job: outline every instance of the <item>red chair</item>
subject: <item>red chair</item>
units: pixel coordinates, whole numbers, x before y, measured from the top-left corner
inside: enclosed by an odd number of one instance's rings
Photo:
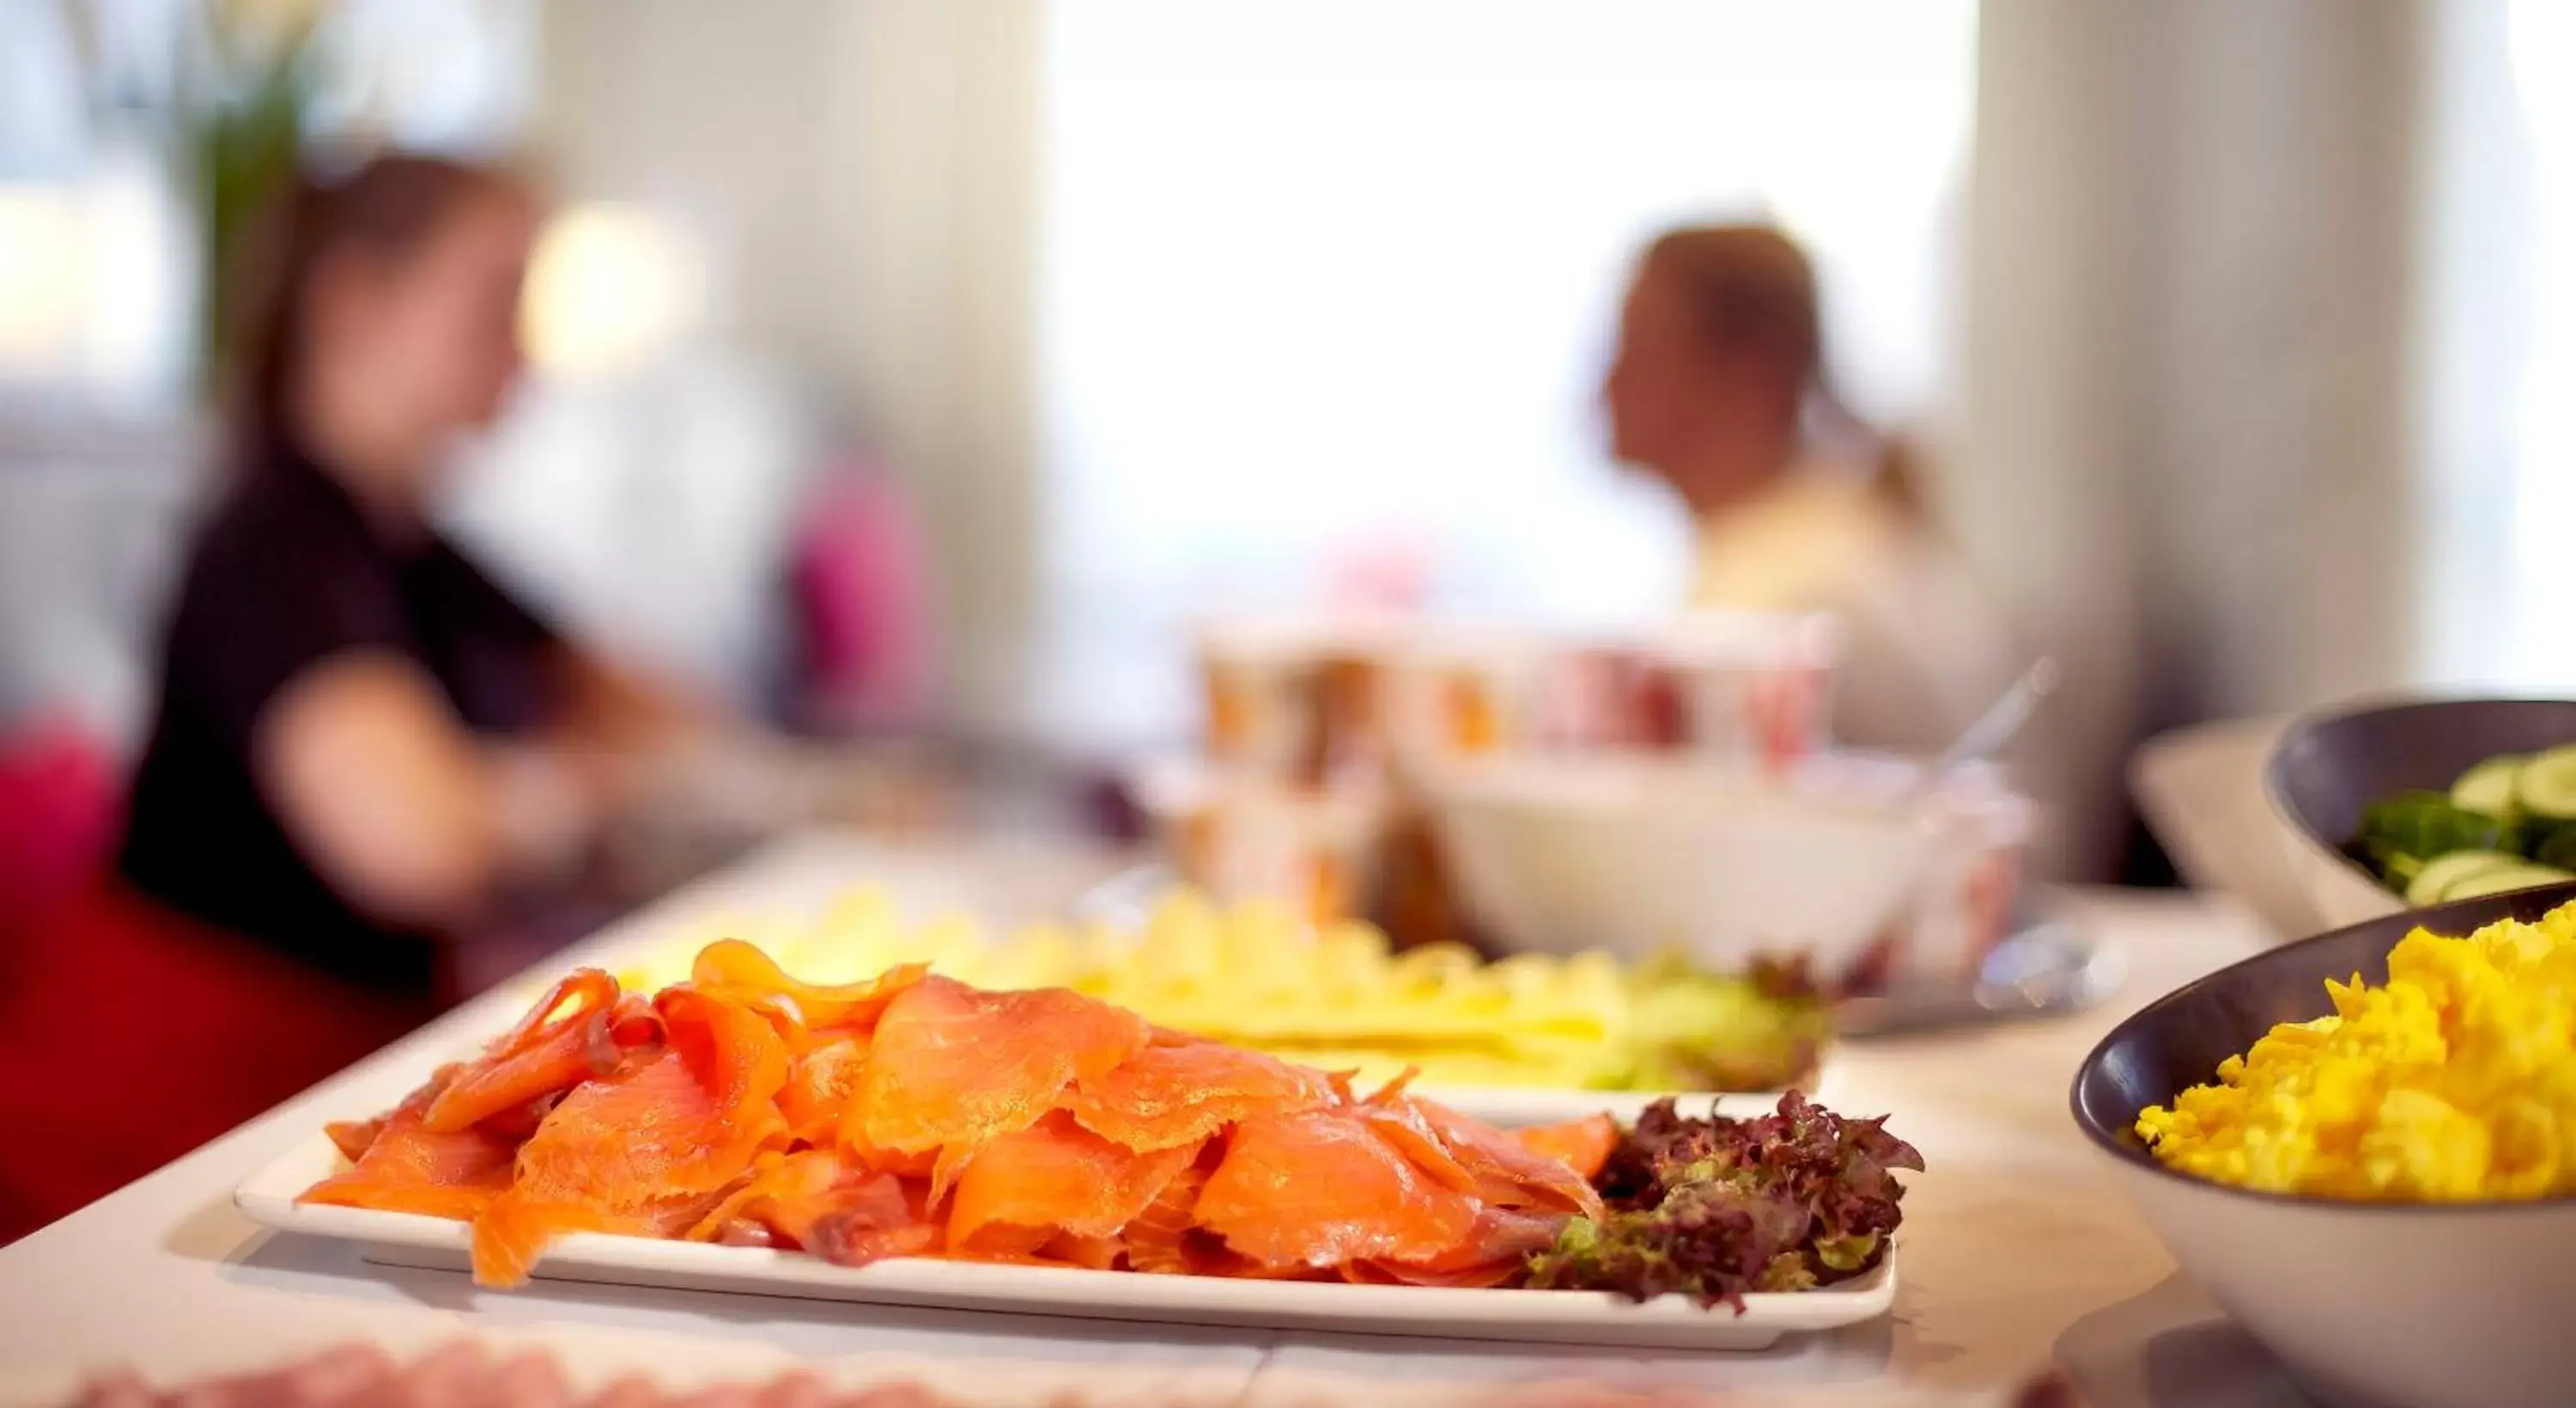
[[[109,871],[122,803],[116,768],[104,745],[57,722],[0,743],[0,1131],[0,1243],[15,1239],[177,1158],[403,1034],[430,1015],[431,1006],[353,990],[254,944],[164,910],[117,886]]]
[[[0,737],[0,927],[64,901],[104,869],[121,820],[121,784],[115,759],[105,744],[69,717],[50,716]]]

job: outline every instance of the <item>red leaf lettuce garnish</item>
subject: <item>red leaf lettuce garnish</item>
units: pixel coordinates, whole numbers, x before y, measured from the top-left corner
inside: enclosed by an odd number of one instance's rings
[[[1923,1169],[1920,1153],[1883,1129],[1884,1119],[1846,1119],[1792,1091],[1772,1114],[1750,1119],[1681,1117],[1669,1098],[1648,1108],[1613,1151],[1596,1182],[1609,1208],[1602,1220],[1574,1219],[1551,1249],[1532,1258],[1527,1284],[1535,1288],[1610,1290],[1641,1300],[1667,1293],[1689,1294],[1703,1305],[1732,1304],[1740,1314],[1746,1292],[1802,1290],[1850,1279],[1877,1266],[1900,1219],[1903,1190],[1891,1171]]]

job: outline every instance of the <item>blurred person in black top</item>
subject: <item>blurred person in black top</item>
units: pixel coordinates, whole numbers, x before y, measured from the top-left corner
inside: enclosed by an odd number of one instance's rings
[[[0,1243],[137,1178],[403,1034],[467,991],[521,964],[571,910],[601,902],[588,861],[634,857],[633,837],[676,825],[730,841],[798,822],[916,825],[937,809],[935,789],[842,750],[810,748],[732,725],[578,647],[492,582],[430,525],[453,445],[493,423],[520,376],[519,293],[542,212],[531,190],[499,172],[396,155],[291,192],[253,249],[226,371],[230,438],[221,495],[193,545],[168,633],[157,718],[132,788],[116,878],[33,914],[0,917]]]
[[[437,991],[444,941],[485,919],[496,897],[574,858],[626,786],[629,759],[696,726],[692,708],[578,648],[482,574],[428,519],[456,442],[494,422],[523,370],[517,335],[521,286],[542,212],[531,191],[501,173],[421,157],[385,156],[329,183],[304,183],[283,203],[246,283],[227,381],[231,466],[223,497],[193,547],[167,640],[158,714],[134,787],[119,871],[143,895],[371,994],[428,999]]]

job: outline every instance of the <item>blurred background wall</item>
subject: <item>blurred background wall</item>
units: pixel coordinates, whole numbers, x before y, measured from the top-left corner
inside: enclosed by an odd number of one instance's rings
[[[2403,686],[2478,683],[2564,691],[2576,648],[2549,612],[2557,537],[2576,512],[2576,424],[2554,390],[2576,366],[2576,121],[2544,76],[2576,47],[2556,0],[1983,0],[1610,0],[1581,6],[1433,1],[783,0],[726,8],[667,0],[352,3],[325,22],[331,75],[300,119],[308,134],[531,153],[563,200],[531,306],[541,374],[458,515],[525,587],[577,620],[749,702],[769,702],[785,655],[779,574],[815,477],[842,466],[901,485],[927,524],[946,731],[1061,752],[1114,754],[1175,735],[1189,718],[1177,631],[1196,614],[1365,591],[1544,621],[1615,620],[1672,598],[1687,545],[1676,513],[1604,462],[1592,396],[1632,250],[1670,221],[1766,211],[1817,249],[1838,361],[1864,409],[1924,435],[1938,452],[1934,506],[2009,603],[2030,647],[2062,654],[2075,684],[2044,756],[2073,869],[2107,871],[2124,845],[2117,770],[2127,746],[2156,727]],[[167,549],[197,485],[195,167],[169,132],[205,87],[210,25],[252,7],[5,0],[0,35],[0,724],[65,710],[130,739]]]
[[[2113,797],[2123,744],[2146,731],[2211,717],[2285,709],[2431,677],[2416,648],[2425,554],[2414,438],[2423,406],[2408,379],[2423,291],[2418,262],[2430,7],[2319,2],[2050,5],[1992,0],[1983,8],[1974,225],[1969,273],[1969,444],[1950,486],[1960,528],[2074,670],[2066,796]],[[2097,828],[2070,841],[2098,856],[2114,839]],[[2076,815],[2106,819],[2112,807],[2083,800]]]
[[[957,728],[1006,733],[1024,715],[1036,558],[1037,470],[1030,438],[1040,62],[1045,6],[1017,1],[961,7],[930,0],[785,0],[736,17],[680,0],[574,0],[549,7],[535,142],[568,196],[620,205],[679,233],[715,303],[700,334],[758,360],[793,384],[829,435],[869,450],[921,497],[929,520]]]

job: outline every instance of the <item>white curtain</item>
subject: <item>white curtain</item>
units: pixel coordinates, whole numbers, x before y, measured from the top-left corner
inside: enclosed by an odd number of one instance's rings
[[[745,615],[776,612],[778,552],[798,485],[832,441],[861,441],[919,493],[932,537],[954,724],[962,732],[997,732],[1023,715],[1034,571],[1035,481],[1029,439],[1040,5],[1036,0],[771,0],[745,7],[691,0],[566,0],[546,8],[539,134],[547,169],[567,200],[628,208],[671,232],[704,262],[707,296],[695,356],[723,368],[715,378],[673,365],[604,406],[554,405],[558,451],[577,422],[589,426],[588,470],[557,477],[550,503],[637,521],[585,537],[527,500],[549,491],[531,484],[486,517],[523,563],[627,626],[640,645],[686,664],[739,667]],[[693,449],[659,427],[712,396],[705,420],[724,434],[681,467],[696,483],[653,485]],[[569,560],[597,567],[577,580],[557,565]],[[640,573],[654,574],[650,590],[619,590]],[[598,400],[609,392],[588,387],[557,398]],[[821,412],[818,424],[778,425],[778,420]],[[678,600],[695,572],[702,599]]]
[[[2141,733],[2166,722],[2302,706],[2406,682],[2421,673],[2411,651],[2425,574],[2418,498],[2416,328],[2425,297],[2415,233],[2423,202],[2425,8],[2408,0],[2359,7],[2339,0],[2102,0],[1985,0],[1968,314],[1969,442],[1954,489],[1957,522],[2075,676],[2053,723],[2067,738],[2070,857],[2078,869],[2109,852],[2124,752]]]

